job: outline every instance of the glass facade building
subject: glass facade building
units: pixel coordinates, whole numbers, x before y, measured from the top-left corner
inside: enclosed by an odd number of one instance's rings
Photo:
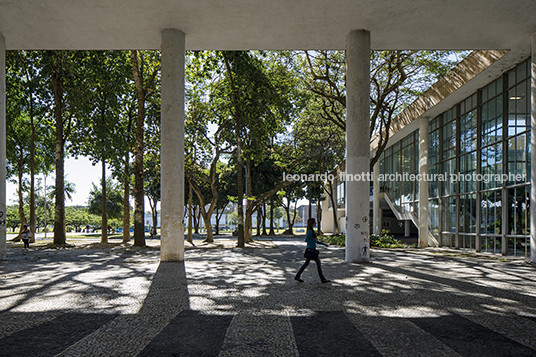
[[[529,256],[530,226],[530,60],[526,60],[444,112],[428,121],[428,224],[430,232],[441,246],[510,255]],[[380,174],[417,174],[419,170],[419,130],[404,137],[385,150],[380,160]],[[400,213],[411,212],[418,216],[419,194],[419,181],[384,181],[380,183],[381,191],[388,196]]]

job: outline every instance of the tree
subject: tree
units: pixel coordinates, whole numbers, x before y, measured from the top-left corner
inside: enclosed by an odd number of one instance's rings
[[[187,156],[186,172],[190,186],[197,196],[200,203],[199,207],[204,221],[207,234],[206,242],[213,242],[211,218],[219,199],[218,188],[219,175],[218,168],[220,157],[223,153],[230,153],[230,146],[226,141],[229,135],[229,127],[231,123],[228,117],[218,112],[216,100],[210,100],[213,104],[212,106],[202,101],[200,92],[193,92],[189,95],[190,99],[186,128],[189,139],[186,146]],[[216,129],[212,135],[208,134],[208,125],[213,125]]]
[[[304,111],[297,122],[295,122],[293,128],[293,135],[296,141],[300,154],[308,158],[308,160],[303,167],[304,173],[311,174],[332,174],[344,159],[346,142],[345,133],[341,128],[332,121],[328,120],[323,120],[320,113],[322,112],[322,104],[318,96],[311,96]],[[321,233],[321,224],[322,218],[320,204],[323,192],[332,200],[332,207],[336,207],[333,195],[333,182],[329,180],[329,176],[325,175],[321,181],[309,181],[306,188],[310,202],[314,199],[317,204],[318,215],[318,224],[317,229]],[[334,216],[334,232],[338,233],[338,223],[337,210],[333,208],[332,212]]]
[[[90,89],[87,94],[83,109],[85,114],[79,121],[80,129],[74,133],[72,140],[73,144],[73,151],[89,157],[94,165],[100,161],[102,166],[101,193],[101,210],[102,243],[107,243],[107,235],[108,219],[107,214],[106,174],[106,166],[107,162],[117,165],[117,171],[122,171],[123,165],[122,160],[116,160],[117,157],[123,157],[125,150],[123,142],[117,139],[116,128],[120,127],[122,105],[125,94],[130,89],[128,77],[130,68],[125,51],[84,51],[79,56],[78,63],[79,71],[86,88]]]
[[[158,203],[161,199],[161,189],[160,177],[161,179],[160,171],[161,173],[160,164],[160,155],[153,153],[145,156],[145,166],[144,175],[145,185],[144,189],[148,198],[149,203],[151,211],[153,226],[154,231],[156,232],[158,211],[157,208]]]
[[[57,245],[66,245],[65,216],[65,194],[64,163],[66,144],[69,137],[76,126],[75,121],[80,114],[79,110],[85,100],[85,94],[87,91],[80,82],[76,70],[76,58],[79,52],[73,51],[45,51],[43,57],[43,71],[49,78],[52,89],[52,100],[54,104],[55,144],[55,180],[56,194],[54,222],[54,239],[53,243]]]
[[[107,195],[106,204],[106,213],[108,217],[118,219],[122,218],[123,212],[123,200],[121,188],[119,184],[115,184],[111,178],[107,178],[105,183]],[[93,183],[88,200],[88,213],[102,216],[103,200],[103,192]],[[102,228],[107,231],[107,226]]]
[[[27,158],[21,162],[20,157],[17,165],[20,173],[20,164],[27,166],[23,171],[30,173],[29,188],[29,224],[31,231],[35,232],[36,226],[35,185],[35,175],[46,166],[51,166],[53,155],[51,136],[52,132],[47,125],[41,125],[46,119],[46,91],[43,82],[43,77],[40,70],[41,65],[42,51],[8,51],[6,66],[8,79],[7,84],[8,100],[7,105],[8,123],[12,125],[15,119],[19,135],[21,127],[25,127],[29,132],[27,138]],[[8,127],[7,137],[12,139],[18,136],[8,124]],[[8,161],[12,157],[8,152]],[[32,235],[32,241],[36,239]]]
[[[228,91],[230,98],[230,114],[235,120],[236,151],[238,178],[238,210],[239,214],[238,233],[239,246],[243,246],[240,235],[244,234],[244,242],[252,241],[251,228],[251,216],[258,206],[263,204],[280,189],[290,184],[289,182],[281,182],[275,187],[257,196],[253,196],[252,185],[252,167],[254,162],[261,162],[265,156],[270,154],[269,146],[276,134],[285,132],[285,125],[299,107],[297,100],[292,100],[296,96],[293,90],[293,77],[285,64],[284,60],[275,56],[269,57],[271,53],[267,53],[268,60],[263,61],[264,53],[242,52],[222,52],[228,80]],[[243,165],[242,157],[245,161],[246,193],[246,207],[245,222],[242,224],[242,199],[244,191],[241,174]]]
[[[16,228],[21,227],[21,222],[19,218],[19,210],[18,206],[14,205],[8,205],[6,211],[6,225],[7,227],[11,227],[14,233]],[[20,236],[13,240],[14,241],[21,241]]]
[[[137,51],[133,50],[131,53],[131,62],[137,96],[136,139],[134,150],[134,172],[135,182],[133,192],[135,197],[134,218],[134,246],[145,246],[144,217],[144,186],[143,173],[144,167],[143,163],[144,145],[144,130],[146,111],[146,102],[150,102],[153,98],[158,82],[157,76],[160,69],[160,64],[159,53],[152,51]]]
[[[402,109],[421,94],[424,90],[441,77],[453,66],[452,51],[372,51],[371,56],[371,96],[370,137],[379,132],[378,149],[371,160],[370,167],[371,171],[387,144],[389,139],[388,135],[392,120]],[[344,131],[346,126],[345,117],[346,103],[345,80],[345,51],[317,51],[304,53],[303,65],[308,73],[304,78],[312,93],[318,95],[322,102],[322,109],[318,112],[322,118],[332,122]]]
[[[293,227],[298,216],[297,211],[297,201],[304,196],[303,182],[296,182],[277,193],[283,198],[282,205],[286,213],[287,219],[288,227],[284,234],[293,234]],[[292,204],[294,201],[294,208],[292,208]]]
[[[66,226],[71,226],[75,227],[75,232],[81,232],[81,227],[88,224],[90,219],[86,208],[80,207],[66,207]]]

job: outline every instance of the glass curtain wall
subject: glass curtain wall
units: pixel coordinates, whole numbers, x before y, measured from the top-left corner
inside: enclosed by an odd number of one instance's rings
[[[417,215],[418,209],[418,184],[417,180],[410,180],[411,175],[418,175],[418,131],[415,131],[385,150],[380,159],[380,173],[386,179],[380,182],[380,186],[381,192],[387,193],[400,213],[412,212]]]
[[[441,126],[441,117],[437,117],[429,122],[428,135],[429,144],[428,157],[428,173],[430,177],[437,177],[440,171],[440,162],[441,134],[440,130]],[[428,222],[429,226],[429,230],[434,237],[439,241],[440,227],[440,198],[441,182],[438,180],[429,180],[428,184],[429,198],[428,207],[429,217]]]
[[[491,253],[526,256],[530,254],[530,62],[529,59],[429,122],[428,172],[430,177],[440,175],[447,180],[438,179],[429,181],[428,222],[430,230],[442,246],[475,250]],[[380,174],[391,174],[418,173],[418,130],[385,150],[380,161]],[[381,183],[381,191],[388,193],[400,212],[418,212],[418,181],[406,181],[398,182],[386,180]],[[505,181],[497,180],[498,175],[509,178]]]
[[[530,114],[531,110],[530,99],[530,61],[526,61],[508,73],[508,85],[506,90],[507,104],[507,129],[505,135],[504,150],[507,154],[505,158],[507,161],[505,167],[508,173],[516,173],[518,177],[509,177],[504,196],[506,207],[505,239],[507,246],[508,255],[519,255],[526,256],[530,254],[529,245],[530,223],[529,214],[530,192],[530,129],[531,121]]]
[[[440,241],[443,246],[497,253],[529,256],[530,204],[530,61],[526,61],[430,122],[429,127],[429,173],[441,173],[447,176],[457,174],[456,179],[443,182],[430,182],[429,210],[432,217],[428,222],[436,222],[435,216],[440,215],[441,237]],[[507,181],[497,180],[498,175],[510,177]],[[430,223],[430,229],[434,234],[434,226]]]

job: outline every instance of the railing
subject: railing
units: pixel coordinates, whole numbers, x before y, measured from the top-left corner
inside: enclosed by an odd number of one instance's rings
[[[411,220],[417,228],[419,225],[419,218],[415,212],[403,212],[405,213],[400,212],[390,196],[387,192],[380,193],[380,198],[382,198],[382,194],[385,200],[391,209],[398,221],[399,220]],[[429,230],[428,233],[428,240],[431,246],[439,247],[439,244],[437,240]]]

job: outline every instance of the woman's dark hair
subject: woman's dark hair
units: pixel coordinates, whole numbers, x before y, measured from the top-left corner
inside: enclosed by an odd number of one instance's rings
[[[313,218],[309,218],[307,221],[307,231],[312,230],[314,236],[316,239],[316,233],[314,229],[315,219]]]

